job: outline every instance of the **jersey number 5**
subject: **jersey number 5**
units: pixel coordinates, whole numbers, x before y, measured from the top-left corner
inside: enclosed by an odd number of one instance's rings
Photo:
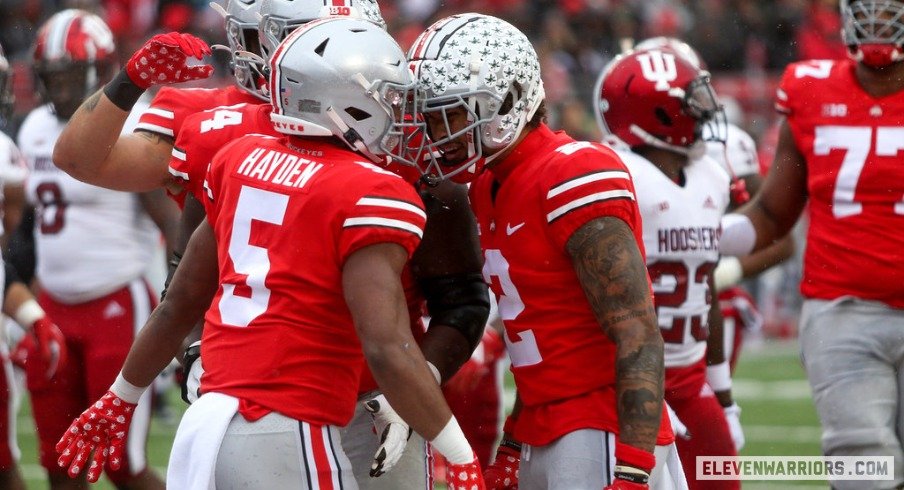
[[[235,273],[240,277],[244,276],[244,281],[223,284],[223,294],[218,304],[222,321],[226,324],[242,327],[246,327],[257,317],[266,311],[269,305],[270,291],[265,282],[270,269],[270,263],[267,249],[250,244],[252,221],[261,221],[281,226],[288,204],[289,196],[247,186],[243,186],[236,207],[228,249]],[[250,290],[250,294],[236,294],[236,288]]]

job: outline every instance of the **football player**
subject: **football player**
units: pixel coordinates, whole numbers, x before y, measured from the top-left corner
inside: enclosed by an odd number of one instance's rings
[[[725,115],[710,84],[708,73],[699,69],[668,47],[631,51],[618,57],[601,72],[597,95],[603,132],[615,136],[630,149],[618,152],[635,180],[637,201],[643,220],[643,233],[647,264],[656,299],[657,317],[665,344],[665,399],[689,432],[688,436],[676,438],[676,443],[689,488],[695,489],[714,484],[719,488],[740,488],[739,481],[696,482],[696,456],[737,456],[727,416],[731,416],[739,432],[738,409],[731,396],[731,380],[723,354],[722,321],[713,283],[713,272],[719,259],[718,238],[720,220],[729,204],[729,176],[718,163],[705,155],[704,133],[713,140],[725,142]]]
[[[31,332],[22,339],[39,356],[31,361],[45,367],[45,379],[51,377],[65,364],[66,358],[65,342],[59,329],[47,316],[35,300],[27,286],[20,280],[14,268],[4,261],[4,270],[0,270],[4,280],[2,312],[20,322]],[[21,454],[17,444],[16,411],[19,388],[14,380],[13,367],[4,341],[0,348],[0,487],[13,490],[24,490],[25,486],[17,466],[17,462]],[[9,193],[12,189],[16,195],[21,195],[26,172],[24,157],[11,139],[0,131],[0,186],[3,190],[0,200],[3,204],[3,218],[0,224],[0,235],[6,238],[6,230],[12,230],[17,226],[20,214],[9,208]],[[0,46],[0,125],[5,125],[12,112],[14,99],[12,92],[11,67]],[[0,332],[5,338],[8,321],[0,327]]]
[[[174,445],[167,485],[176,488],[357,488],[349,463],[343,452],[338,427],[347,424],[353,416],[362,359],[367,361],[387,400],[453,464],[457,476],[450,489],[483,488],[479,463],[444,401],[438,384],[413,338],[400,274],[423,234],[426,216],[414,187],[375,164],[397,149],[405,150],[402,119],[417,120],[408,97],[416,88],[400,48],[384,30],[367,21],[336,17],[312,22],[292,33],[274,52],[271,61],[272,121],[283,137],[250,135],[231,142],[213,158],[205,180],[207,220],[196,231],[167,294],[107,395],[77,421],[60,442],[61,460],[74,475],[81,471],[92,448],[97,465],[88,467],[92,482],[103,459],[121,454],[123,428],[139,395],[174,354],[198,313],[209,305],[204,333],[204,394],[186,411]],[[321,106],[321,112],[307,111],[301,101]],[[215,433],[212,448],[199,449]]]
[[[40,442],[40,461],[49,474],[52,488],[72,488],[84,483],[71,481],[57,464],[53,449],[58,432],[64,431],[75,417],[112,382],[137,332],[157,300],[143,276],[162,230],[170,241],[179,210],[161,191],[139,194],[113,191],[79,182],[58,169],[50,159],[55,141],[83,99],[111,78],[116,69],[113,35],[99,16],[72,8],[55,14],[40,28],[34,49],[36,79],[48,103],[33,110],[23,123],[17,140],[30,170],[25,191],[37,210],[35,232],[39,305],[58,321],[74,361],[48,381],[41,363],[26,363],[27,381]],[[143,400],[132,431],[127,462],[116,469],[108,468],[108,477],[121,488],[163,488],[163,482],[147,467],[144,450],[150,414],[147,400]]]
[[[822,451],[829,456],[894,456],[894,480],[878,482],[832,480],[832,488],[896,488],[904,484],[904,425],[900,421],[904,375],[904,233],[904,169],[902,165],[904,89],[904,4],[896,1],[841,0],[842,36],[851,59],[804,61],[787,66],[777,91],[776,107],[783,117],[775,159],[759,193],[737,213],[723,218],[722,252],[742,255],[763,248],[789,232],[806,206],[809,217],[801,292],[805,299],[799,325],[801,354],[823,428]]]
[[[722,256],[713,272],[715,289],[723,306],[723,335],[725,342],[725,357],[732,373],[737,362],[745,331],[754,331],[760,329],[761,315],[746,291],[737,285],[739,281],[755,277],[792,256],[794,252],[794,241],[792,235],[787,235],[772,245],[756,253],[742,257]],[[757,192],[762,184],[756,144],[752,137],[740,127],[728,120],[726,127],[724,142],[713,139],[706,132],[710,126],[704,126],[704,137],[711,139],[705,143],[707,155],[720,163],[732,179],[729,210],[733,210],[747,202],[752,194]],[[698,52],[687,43],[675,38],[660,36],[642,41],[634,47],[638,50],[657,48],[670,50],[679,55],[696,67],[705,70],[707,66]],[[598,124],[600,112],[596,111]],[[741,446],[736,446],[740,452]]]
[[[564,133],[553,133],[543,122],[545,97],[537,54],[524,34],[499,18],[471,13],[445,17],[427,28],[412,45],[408,61],[426,94],[425,111],[431,142],[428,154],[437,156],[424,164],[427,180],[471,181],[470,199],[477,218],[485,263],[483,272],[497,298],[520,402],[512,436],[523,443],[518,489],[557,489],[646,488],[658,459],[653,452],[664,454],[674,438],[662,402],[662,340],[656,322],[644,259],[640,219],[630,175],[615,153],[601,145],[573,140]]]

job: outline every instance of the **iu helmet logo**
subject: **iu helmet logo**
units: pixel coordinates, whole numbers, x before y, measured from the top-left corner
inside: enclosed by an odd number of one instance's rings
[[[657,50],[651,50],[636,56],[640,65],[643,77],[651,82],[655,83],[655,90],[660,91],[668,91],[671,87],[670,82],[676,81],[678,74],[674,54],[664,52]]]

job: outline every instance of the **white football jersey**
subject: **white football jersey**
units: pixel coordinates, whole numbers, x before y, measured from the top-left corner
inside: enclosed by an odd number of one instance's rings
[[[643,219],[643,236],[648,269],[652,282],[659,325],[665,342],[665,367],[685,367],[699,361],[705,353],[708,330],[708,315],[713,294],[709,289],[709,278],[719,259],[718,246],[721,218],[729,204],[729,176],[716,162],[705,155],[685,167],[685,186],[680,186],[675,183],[646,158],[631,152],[619,151],[634,180],[638,205]]]
[[[712,142],[707,142],[706,154],[720,164],[729,174],[733,173],[736,177],[741,178],[751,175],[758,175],[760,171],[759,161],[755,141],[747,132],[735,125],[728,123],[727,129],[726,143]],[[703,127],[709,129],[709,124]]]
[[[45,290],[59,301],[72,304],[84,302],[104,296],[142,275],[152,255],[152,248],[159,240],[159,233],[140,203],[136,194],[110,190],[80,182],[56,167],[52,161],[52,150],[65,124],[52,113],[49,104],[33,110],[24,121],[19,134],[19,146],[26,159],[29,175],[26,181],[26,196],[36,209],[35,237],[37,266],[36,274]]]
[[[3,202],[3,197],[2,188],[6,185],[11,185],[22,184],[26,178],[27,172],[26,164],[23,155],[10,137],[0,131],[0,206]],[[2,220],[0,220],[0,236],[5,233]]]

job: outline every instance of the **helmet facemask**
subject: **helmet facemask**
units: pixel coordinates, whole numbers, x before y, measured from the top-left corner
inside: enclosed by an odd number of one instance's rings
[[[891,65],[904,59],[904,2],[892,0],[842,0],[840,5],[843,24],[842,31],[844,41],[854,59],[872,68],[880,68]]]

